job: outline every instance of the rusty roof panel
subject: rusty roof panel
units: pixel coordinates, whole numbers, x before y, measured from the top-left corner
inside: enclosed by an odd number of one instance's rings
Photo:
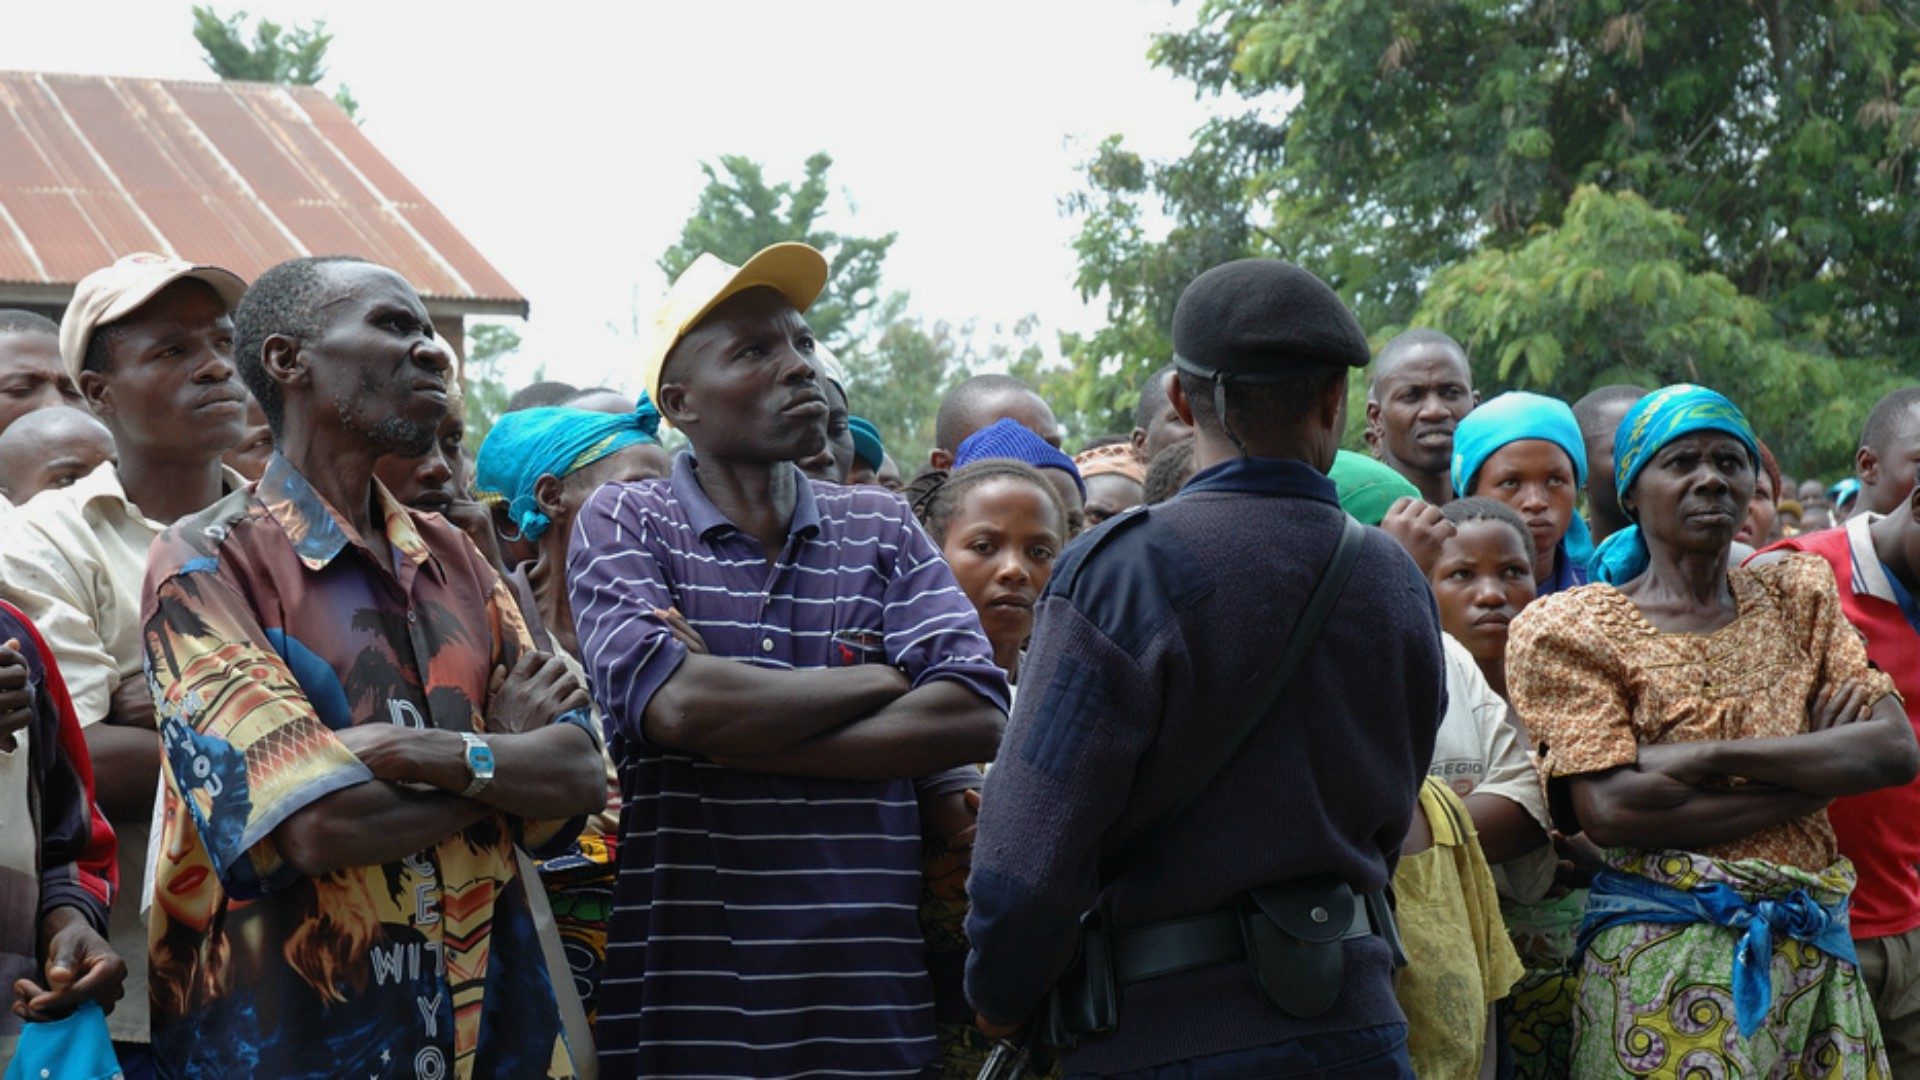
[[[0,278],[19,280],[32,278],[39,273],[39,267],[22,244],[14,229],[0,222]]]
[[[114,257],[106,243],[68,192],[53,190],[6,195],[5,202],[9,215],[24,233],[44,268],[44,275],[24,279],[31,282],[77,281],[80,276],[109,262]]]
[[[305,254],[355,254],[390,266],[408,278],[426,299],[464,303],[479,311],[525,314],[525,299],[377,149],[328,97],[313,88],[0,72],[0,281],[65,287],[122,253],[154,249],[225,266],[249,278],[282,259]]]

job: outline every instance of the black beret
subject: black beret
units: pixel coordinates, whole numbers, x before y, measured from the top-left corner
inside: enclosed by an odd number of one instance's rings
[[[1176,366],[1190,374],[1256,381],[1285,376],[1316,367],[1365,367],[1371,359],[1370,347],[1356,318],[1329,286],[1312,273],[1293,264],[1275,259],[1244,259],[1219,265],[1201,274],[1182,292],[1173,317],[1173,340]]]

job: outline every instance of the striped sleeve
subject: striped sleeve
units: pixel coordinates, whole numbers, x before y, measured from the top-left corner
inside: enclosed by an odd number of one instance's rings
[[[648,703],[683,661],[686,651],[655,612],[675,606],[660,563],[648,542],[653,535],[640,506],[641,495],[627,485],[607,485],[592,495],[579,511],[569,549],[568,586],[583,667],[588,673],[591,693],[601,710],[609,744],[616,735],[643,741],[642,723]]]

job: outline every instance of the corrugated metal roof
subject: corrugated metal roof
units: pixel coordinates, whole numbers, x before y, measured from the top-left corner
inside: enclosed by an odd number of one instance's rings
[[[424,297],[473,313],[526,315],[527,301],[377,149],[329,97],[310,87],[0,72],[0,283],[64,289],[121,255],[146,249],[228,268],[249,279],[283,259],[310,254],[353,254],[387,265],[405,276]]]

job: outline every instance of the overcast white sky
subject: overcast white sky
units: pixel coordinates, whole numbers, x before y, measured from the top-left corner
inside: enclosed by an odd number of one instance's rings
[[[1156,157],[1178,154],[1207,112],[1188,87],[1146,64],[1150,33],[1190,21],[1194,10],[1162,0],[989,0],[937,5],[892,1],[487,4],[390,0],[250,0],[244,9],[287,23],[323,16],[335,35],[328,82],[346,82],[360,100],[364,131],[531,301],[524,372],[543,360],[550,376],[633,387],[623,328],[666,287],[654,263],[692,210],[702,179],[698,163],[731,152],[754,157],[776,178],[797,178],[806,155],[824,149],[836,158],[831,180],[854,200],[832,224],[843,231],[900,233],[886,266],[886,285],[911,291],[916,314],[958,322],[976,319],[985,333],[1035,313],[1050,349],[1058,329],[1086,329],[1101,317],[1074,293],[1073,222],[1061,216],[1057,201],[1077,183],[1077,165],[1111,132]],[[191,34],[190,2],[13,4],[0,45],[0,68],[179,78],[210,78]]]

